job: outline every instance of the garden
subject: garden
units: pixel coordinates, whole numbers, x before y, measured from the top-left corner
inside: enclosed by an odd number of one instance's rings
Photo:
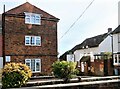
[[[42,75],[41,80],[46,80],[43,82],[37,82],[40,80],[40,76],[39,76],[35,78],[32,77],[32,72],[27,65],[19,63],[9,63],[4,66],[3,72],[2,76],[3,74],[2,81],[2,88],[4,89],[8,88],[12,88],[27,87],[36,86],[40,85],[38,86],[46,85],[65,83],[71,82],[71,79],[75,77],[76,77],[76,76],[79,72],[76,68],[76,63],[74,62],[60,61],[56,61],[56,62],[52,64],[52,69],[54,76],[50,77],[52,76],[50,76],[45,79],[45,76],[43,76]],[[35,82],[30,82],[33,81]],[[39,79],[36,79],[37,78]]]

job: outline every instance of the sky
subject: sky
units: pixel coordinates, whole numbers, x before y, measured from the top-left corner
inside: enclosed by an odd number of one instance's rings
[[[106,33],[108,28],[112,28],[114,30],[118,25],[118,3],[120,0],[94,0],[94,2],[92,4],[86,11],[82,16],[73,26],[69,31],[68,33],[64,35],[64,34],[70,27],[80,16],[86,8],[93,0],[0,0],[0,14],[3,13],[3,6],[5,3],[6,9],[6,11],[11,9],[26,2],[27,1],[41,9],[47,12],[60,19],[60,20],[58,23],[58,50],[59,56],[63,54],[65,52],[71,49],[76,45],[81,43],[87,38],[88,38],[105,33]]]

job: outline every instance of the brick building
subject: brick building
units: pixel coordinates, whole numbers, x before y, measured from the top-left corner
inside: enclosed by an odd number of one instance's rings
[[[59,20],[59,19],[40,9],[33,5],[28,2],[27,2],[6,12],[2,14],[2,17],[5,17],[5,19],[3,19],[3,41],[3,58],[5,59],[4,61],[5,63],[10,62],[19,62],[27,64],[35,74],[45,73],[46,74],[50,74],[51,72],[51,64],[57,60],[57,23]]]

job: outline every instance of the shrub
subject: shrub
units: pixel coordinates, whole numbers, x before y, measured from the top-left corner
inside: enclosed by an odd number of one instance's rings
[[[62,62],[58,61],[54,63],[53,62],[52,68],[53,72],[55,76],[55,77],[64,79],[64,81],[68,82],[66,81],[70,81],[68,80],[72,78],[75,77],[78,72],[78,70],[76,68],[76,63],[74,62],[60,61]]]
[[[31,77],[32,73],[28,66],[24,64],[18,63],[9,63],[5,65],[3,71],[3,75],[2,82],[3,88],[9,88],[12,87],[10,88],[16,87],[20,87],[26,83],[30,77]]]

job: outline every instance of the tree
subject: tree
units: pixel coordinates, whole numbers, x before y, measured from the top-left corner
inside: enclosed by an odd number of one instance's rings
[[[26,83],[30,77],[31,77],[32,73],[28,66],[24,64],[18,63],[9,63],[5,65],[3,71],[3,75],[2,82],[3,88],[7,88],[20,87]]]
[[[55,61],[57,62],[53,63],[52,68],[53,72],[55,76],[55,77],[64,79],[65,82],[68,82],[69,80],[70,79],[74,77],[75,77],[78,72],[78,70],[76,68],[76,63],[74,62],[60,61]]]

